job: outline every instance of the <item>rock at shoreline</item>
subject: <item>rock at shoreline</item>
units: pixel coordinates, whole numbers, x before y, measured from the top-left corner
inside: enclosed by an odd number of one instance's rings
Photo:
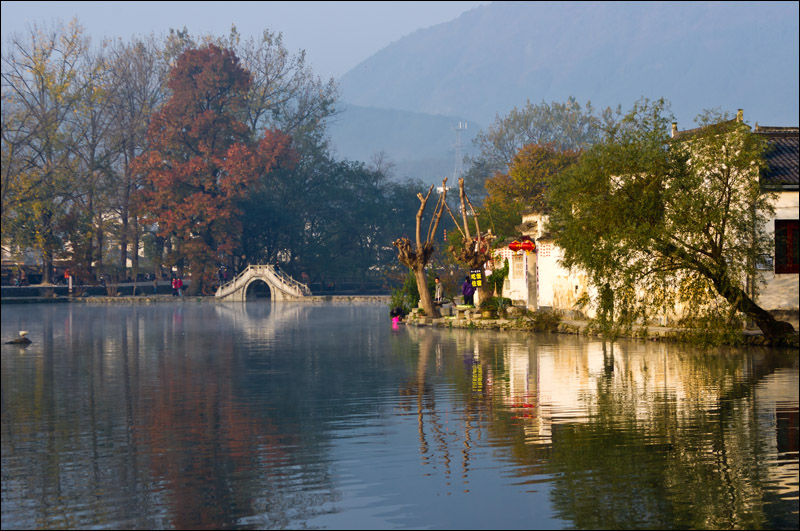
[[[27,331],[20,331],[19,334],[21,336],[13,340],[6,342],[6,344],[17,344],[24,345],[29,344],[33,341],[26,337],[28,333]]]

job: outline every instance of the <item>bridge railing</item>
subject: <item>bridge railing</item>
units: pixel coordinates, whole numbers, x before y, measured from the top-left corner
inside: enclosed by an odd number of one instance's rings
[[[249,273],[250,266],[249,264],[246,268],[232,278],[231,280],[220,285],[218,289],[218,293],[221,293],[227,290],[227,288],[231,288],[234,287],[239,279],[244,277],[245,275]]]
[[[311,296],[312,294],[308,286],[296,280],[287,274],[281,269],[278,267],[273,266],[269,266],[272,270],[272,271],[281,281],[298,290],[305,296]]]
[[[223,284],[219,287],[218,294],[224,296],[226,291],[236,291],[229,289],[235,287],[240,279],[251,274],[251,272],[268,271],[274,279],[278,281],[289,289],[289,291],[298,291],[305,296],[313,295],[308,286],[297,281],[284,272],[278,267],[270,265],[249,265],[229,281]]]

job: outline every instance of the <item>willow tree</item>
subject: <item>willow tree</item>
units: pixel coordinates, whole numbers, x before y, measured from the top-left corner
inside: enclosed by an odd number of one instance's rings
[[[442,182],[442,189],[430,220],[425,239],[422,238],[422,226],[424,213],[428,202],[435,186],[431,185],[426,195],[416,194],[421,204],[416,214],[415,243],[405,236],[393,241],[393,246],[397,248],[400,263],[410,268],[414,273],[420,297],[420,302],[426,314],[433,317],[439,317],[439,312],[433,302],[431,294],[428,289],[425,269],[430,261],[435,250],[434,238],[442,215],[446,207],[447,177]]]
[[[794,330],[790,324],[777,321],[757,304],[746,288],[747,279],[755,275],[756,256],[769,253],[770,238],[765,228],[774,211],[772,196],[760,189],[759,170],[764,164],[764,143],[743,123],[716,112],[708,112],[697,119],[701,127],[672,138],[669,134],[671,118],[666,101],[641,101],[598,143],[581,156],[580,161],[552,183],[549,203],[551,210],[549,227],[557,244],[564,250],[564,266],[578,266],[587,272],[595,285],[611,287],[615,296],[616,317],[631,320],[657,312],[668,312],[678,308],[692,324],[711,323],[731,328],[741,325],[741,314],[754,321],[768,339],[776,341]]]

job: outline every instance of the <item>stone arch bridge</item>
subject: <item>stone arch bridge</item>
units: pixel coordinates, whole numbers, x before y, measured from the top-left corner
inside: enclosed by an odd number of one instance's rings
[[[255,282],[263,282],[268,286],[272,301],[287,301],[300,299],[312,295],[310,289],[305,285],[293,279],[278,267],[270,265],[250,265],[230,281],[220,286],[214,295],[218,300],[244,302],[248,300],[248,291]],[[253,295],[252,289],[250,295],[251,299]]]

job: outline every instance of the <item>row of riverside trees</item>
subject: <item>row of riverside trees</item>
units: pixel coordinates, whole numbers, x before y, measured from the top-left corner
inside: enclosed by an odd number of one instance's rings
[[[394,261],[389,242],[394,234],[405,232],[416,208],[411,191],[420,187],[416,182],[391,180],[385,165],[335,160],[327,143],[326,123],[336,114],[337,85],[333,80],[323,81],[306,65],[303,52],[288,53],[280,35],[265,31],[260,38],[242,39],[234,27],[227,37],[193,37],[183,30],[160,37],[150,36],[92,44],[76,19],[69,24],[48,28],[32,27],[27,34],[11,36],[2,56],[2,246],[11,256],[32,248],[42,259],[43,283],[51,282],[55,264],[63,264],[84,282],[94,282],[101,276],[122,278],[173,270],[192,276],[192,293],[210,292],[219,266],[238,269],[249,263],[279,263],[292,274],[317,281],[366,278]],[[139,264],[141,247],[148,265]]]
[[[458,199],[451,208],[441,196],[432,214],[425,212],[433,186],[426,197],[419,194],[419,209],[416,216],[416,239],[402,238],[393,241],[398,253],[398,261],[413,271],[418,284],[421,305],[428,315],[439,315],[424,287],[427,268],[451,270],[455,267],[465,272],[482,268],[492,256],[492,247],[516,236],[523,211],[532,208],[543,208],[551,181],[578,158],[580,152],[598,141],[604,130],[618,118],[619,112],[608,108],[598,113],[589,102],[583,107],[572,97],[565,102],[533,104],[529,102],[521,109],[514,108],[507,116],[500,117],[474,140],[480,154],[468,161],[468,172],[458,182]],[[441,222],[451,234],[446,241],[437,240],[435,228]],[[493,295],[484,277],[478,290],[480,301]],[[446,182],[442,182],[442,189],[446,189]]]
[[[326,124],[336,113],[337,84],[314,77],[302,54],[287,53],[280,36],[266,31],[259,39],[242,40],[234,27],[228,36],[195,38],[184,31],[92,46],[77,21],[50,29],[32,28],[26,36],[12,36],[2,58],[2,243],[6,252],[33,249],[40,253],[45,284],[57,260],[88,283],[102,275],[136,277],[141,272],[138,251],[142,246],[154,274],[174,269],[192,276],[192,293],[210,293],[219,266],[237,269],[248,263],[281,263],[291,274],[315,281],[366,277],[395,267],[393,240],[401,263],[413,270],[421,289],[436,247],[445,245],[438,229],[450,230],[449,253],[439,263],[479,269],[489,256],[492,243],[514,235],[523,209],[534,208],[550,213],[550,229],[569,266],[581,267],[613,299],[619,321],[644,318],[649,310],[682,304],[697,321],[732,323],[745,314],[772,339],[792,330],[759,307],[743,282],[755,277],[756,256],[771,253],[765,220],[772,214],[772,197],[758,186],[758,169],[764,165],[764,144],[744,126],[713,110],[698,119],[703,129],[680,143],[668,136],[671,115],[667,101],[638,101],[628,113],[583,107],[576,102],[529,104],[499,119],[476,138],[480,153],[459,185],[458,216],[447,202],[446,181],[430,218],[424,216],[434,187],[423,197],[420,182],[390,180],[385,160],[378,156],[371,167],[359,162],[335,160],[327,143]],[[424,289],[419,290],[427,311],[436,312]]]
[[[769,340],[781,342],[795,330],[789,323],[778,321],[756,303],[757,256],[771,254],[773,242],[765,227],[774,213],[775,195],[760,185],[760,172],[765,166],[766,143],[741,122],[718,110],[706,110],[695,120],[700,127],[688,135],[672,138],[669,131],[674,120],[667,100],[640,100],[626,113],[609,109],[597,114],[589,103],[583,109],[573,98],[564,103],[529,105],[498,120],[476,139],[481,151],[460,186],[462,224],[453,219],[460,233],[445,246],[454,259],[465,268],[482,268],[490,253],[480,253],[494,241],[501,242],[515,236],[524,209],[549,214],[548,230],[564,254],[563,266],[584,270],[602,295],[592,304],[608,306],[614,326],[622,327],[681,306],[686,327],[739,331],[745,318],[754,322]],[[426,293],[424,268],[434,259],[434,242],[420,237],[427,197],[419,196],[416,246],[407,239],[395,240],[399,261],[415,271],[422,306],[430,316],[438,313]],[[473,209],[466,190],[483,200],[481,206]],[[443,209],[437,204],[430,223],[435,227]]]

